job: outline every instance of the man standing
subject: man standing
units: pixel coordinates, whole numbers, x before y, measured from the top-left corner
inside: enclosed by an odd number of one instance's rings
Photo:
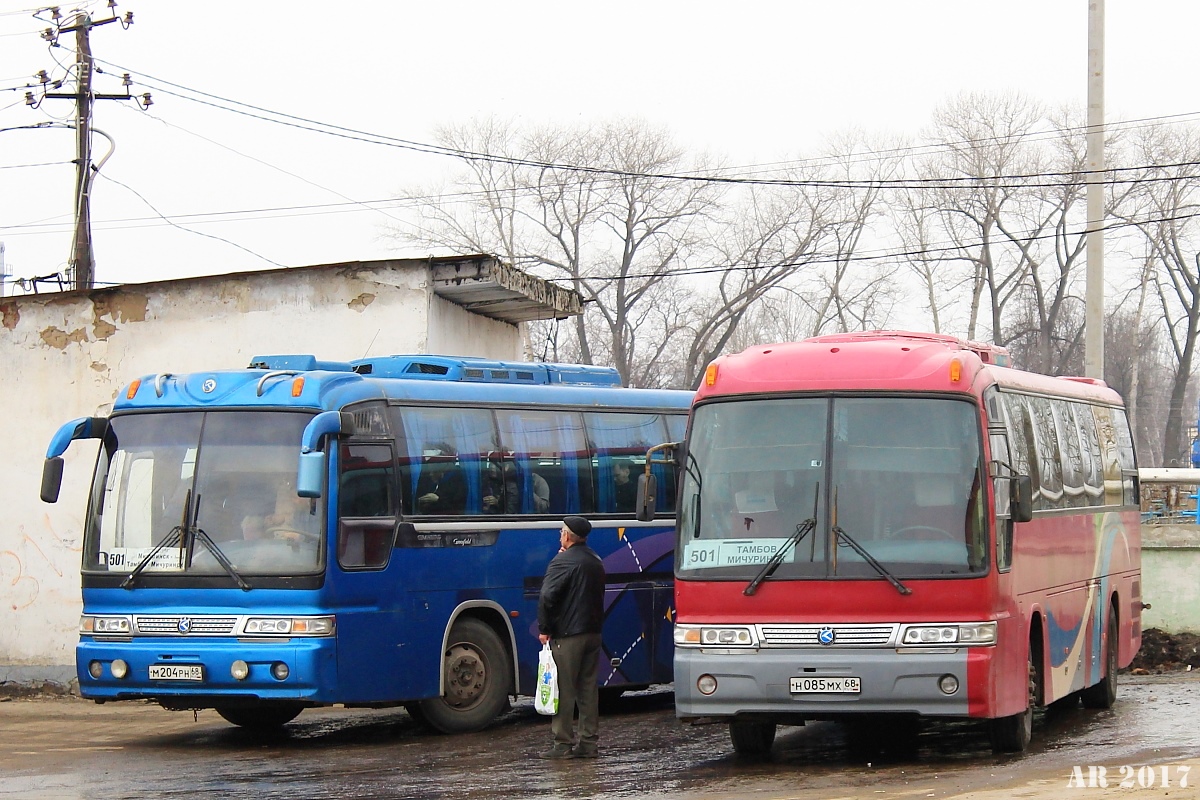
[[[560,550],[548,566],[539,597],[538,612],[539,639],[543,644],[550,642],[558,673],[559,705],[552,722],[554,743],[550,749],[540,754],[541,758],[593,758],[597,756],[599,703],[597,677],[603,615],[605,572],[601,559],[586,543],[592,526],[585,517],[567,516],[560,530]],[[579,713],[578,741],[574,744],[573,719],[576,705]]]

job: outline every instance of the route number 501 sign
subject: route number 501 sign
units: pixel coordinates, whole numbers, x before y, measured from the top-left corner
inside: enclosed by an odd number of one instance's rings
[[[763,564],[770,560],[782,545],[786,542],[786,538],[752,538],[752,539],[693,541],[685,543],[683,557],[683,569],[697,569],[746,565]],[[794,559],[794,553],[789,552],[783,560],[790,561]]]

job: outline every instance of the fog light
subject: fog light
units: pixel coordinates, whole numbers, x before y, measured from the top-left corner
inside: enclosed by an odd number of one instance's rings
[[[110,669],[113,676],[118,679],[122,679],[125,678],[129,670],[127,662],[121,659],[115,659],[111,664]]]
[[[101,678],[103,671],[103,665],[98,661],[92,660],[88,665],[88,672],[91,677],[95,679]]]
[[[290,673],[288,666],[282,662],[277,662],[272,665],[271,670],[272,675],[278,680],[282,681],[286,679]]]
[[[953,675],[948,674],[941,677],[938,682],[939,689],[946,695],[951,695],[957,692],[959,685],[958,679]]]
[[[715,677],[708,674],[703,674],[697,680],[697,688],[701,694],[708,696],[713,694],[717,688],[717,681]]]
[[[244,680],[249,676],[249,665],[244,661],[239,659],[234,661],[231,665],[231,674],[234,679],[239,681]]]

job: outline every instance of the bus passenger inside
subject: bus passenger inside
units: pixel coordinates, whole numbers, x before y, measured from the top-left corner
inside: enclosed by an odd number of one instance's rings
[[[456,451],[447,444],[440,444],[426,454],[420,479],[417,501],[417,513],[428,514],[462,515],[466,510],[468,491],[466,479],[462,467],[458,464]],[[440,474],[436,472],[438,465],[450,462]]]
[[[483,514],[514,514],[523,512],[521,500],[523,492],[521,477],[516,464],[506,460],[503,465],[492,463],[486,472],[482,501]],[[532,513],[542,513],[548,510],[550,492],[548,483],[544,478],[536,473],[531,473]]]
[[[285,485],[279,488],[276,495],[275,510],[264,517],[263,522],[266,538],[270,538],[287,541],[294,544],[304,540],[315,540],[319,538],[319,532],[316,525],[315,504],[312,499],[298,496],[293,488]]]
[[[620,512],[632,512],[636,506],[637,488],[636,483],[630,479],[631,465],[626,461],[614,461],[612,467],[613,471],[615,511]]]

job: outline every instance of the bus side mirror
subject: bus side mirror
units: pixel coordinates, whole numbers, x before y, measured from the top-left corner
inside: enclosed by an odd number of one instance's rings
[[[297,494],[302,497],[317,498],[321,496],[325,471],[325,456],[323,452],[315,451],[300,454],[297,478]]]
[[[297,475],[297,494],[302,497],[317,498],[321,496],[325,471],[325,455],[318,450],[323,438],[341,434],[352,435],[356,429],[353,412],[326,411],[316,415],[306,426],[301,437],[301,452]]]
[[[1011,493],[1010,514],[1012,521],[1020,523],[1029,522],[1032,518],[1033,509],[1032,486],[1031,476],[1025,475],[1017,475],[1011,479]]]
[[[44,463],[40,494],[41,500],[47,503],[56,503],[59,496],[64,466],[64,460],[60,455],[51,458],[47,458]]]
[[[636,516],[639,521],[650,521],[654,519],[656,511],[656,475],[644,473],[638,476],[636,507]]]

